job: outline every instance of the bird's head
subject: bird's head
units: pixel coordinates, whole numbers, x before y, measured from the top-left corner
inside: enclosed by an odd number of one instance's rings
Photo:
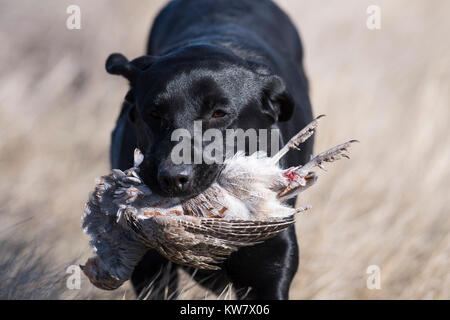
[[[124,281],[114,277],[110,275],[106,268],[101,268],[101,263],[97,257],[92,257],[94,258],[89,258],[85,265],[80,265],[80,267],[83,272],[88,278],[92,284],[101,289],[108,290],[112,290],[116,289],[122,285]]]

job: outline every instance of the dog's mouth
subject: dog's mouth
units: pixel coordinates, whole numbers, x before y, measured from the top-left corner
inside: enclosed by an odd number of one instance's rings
[[[189,200],[197,196],[202,193],[210,187],[217,179],[221,173],[223,169],[223,165],[215,166],[208,165],[208,168],[198,168],[196,173],[192,176],[191,186],[186,190],[176,190],[176,188],[162,187],[158,182],[155,176],[146,174],[148,172],[143,168],[141,168],[141,177],[145,185],[153,192],[164,198],[176,198],[185,201]]]
[[[192,191],[188,194],[183,195],[178,197],[180,198],[184,201],[186,201],[195,197],[202,193],[211,187],[216,180],[217,182],[217,180],[223,169],[223,165],[221,165],[218,170],[210,170],[214,172],[206,172],[205,174],[198,178],[194,177],[193,186]],[[196,183],[196,182],[200,182],[201,183]]]

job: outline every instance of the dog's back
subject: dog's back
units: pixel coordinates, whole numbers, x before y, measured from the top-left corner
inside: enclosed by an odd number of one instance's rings
[[[261,49],[266,50],[267,57],[271,57],[274,63],[278,64],[283,62],[276,59],[276,55],[281,54],[287,59],[301,63],[302,57],[302,52],[300,40],[295,28],[285,13],[278,8],[271,0],[174,0],[160,12],[153,25],[148,47],[148,54],[155,55],[161,55],[168,49],[194,41],[214,41],[224,45],[228,40],[235,43],[245,40],[246,47],[239,53],[251,58],[250,46],[254,46],[260,56]]]

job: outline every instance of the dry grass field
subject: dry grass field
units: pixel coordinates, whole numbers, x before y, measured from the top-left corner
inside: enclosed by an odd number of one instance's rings
[[[450,299],[450,34],[450,1],[362,0],[345,0],[300,1],[280,0],[279,4],[286,10],[300,30],[305,48],[305,62],[311,85],[311,96],[315,115],[325,113],[316,138],[316,152],[351,138],[362,141],[351,150],[352,159],[339,162],[320,174],[319,182],[298,201],[314,208],[298,218],[297,227],[301,251],[301,266],[291,288],[292,299]],[[151,20],[166,1],[159,0],[137,1],[76,1],[81,8],[82,30],[68,30],[65,25],[67,8],[73,1],[12,1],[0,0],[0,299],[106,299],[135,299],[129,284],[112,293],[95,289],[84,276],[80,290],[68,290],[65,286],[67,266],[85,261],[90,253],[88,239],[80,229],[82,208],[95,178],[109,169],[108,157],[109,139],[126,87],[125,80],[107,74],[104,70],[104,62],[109,53],[119,51],[132,58],[143,54]],[[368,30],[366,9],[372,3],[381,7],[381,30]],[[381,271],[381,290],[369,290],[366,286],[368,265],[378,265]],[[184,281],[182,298],[215,298],[211,295]]]

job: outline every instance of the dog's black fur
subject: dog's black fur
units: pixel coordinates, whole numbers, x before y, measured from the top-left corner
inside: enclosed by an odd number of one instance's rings
[[[175,143],[170,140],[172,131],[180,127],[192,130],[193,120],[203,120],[203,129],[218,128],[223,131],[227,128],[279,128],[284,142],[313,119],[308,92],[308,86],[302,63],[302,46],[297,32],[291,21],[273,2],[266,0],[177,0],[169,3],[158,15],[153,25],[148,45],[147,54],[130,62],[120,54],[111,54],[106,63],[107,72],[123,75],[130,81],[130,88],[112,136],[111,163],[113,168],[128,169],[132,164],[133,149],[137,146],[145,153],[145,160],[141,167],[141,174],[146,184],[153,190],[165,196],[191,197],[206,189],[212,183],[221,166],[215,164],[175,165],[170,160],[170,153]],[[299,258],[295,231],[293,227],[260,245],[241,249],[234,253],[223,263],[221,271],[199,271],[194,275],[197,280],[208,278],[203,285],[217,292],[221,291],[226,283],[232,282],[239,298],[259,299],[287,299],[290,283],[297,270]],[[138,294],[168,261],[151,249],[133,272],[132,282]],[[283,165],[287,167],[306,162],[312,153],[313,144],[310,140],[301,147],[301,151],[290,152],[284,159]],[[174,290],[176,282],[169,289]]]

